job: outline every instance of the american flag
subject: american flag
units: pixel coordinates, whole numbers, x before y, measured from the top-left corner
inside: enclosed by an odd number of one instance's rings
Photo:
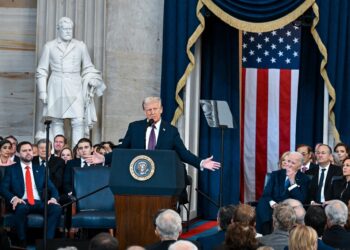
[[[296,113],[297,107],[300,49],[300,28],[291,24],[272,32],[258,33],[243,32],[242,52],[241,127],[241,201],[257,200],[262,194],[266,173],[278,169],[279,156],[284,152],[295,148]]]

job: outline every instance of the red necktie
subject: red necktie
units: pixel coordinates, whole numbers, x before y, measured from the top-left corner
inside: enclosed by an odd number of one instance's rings
[[[28,202],[30,205],[34,205],[35,204],[33,192],[32,181],[31,177],[30,168],[31,167],[27,166],[24,168],[26,169],[25,178],[26,185],[27,197]]]

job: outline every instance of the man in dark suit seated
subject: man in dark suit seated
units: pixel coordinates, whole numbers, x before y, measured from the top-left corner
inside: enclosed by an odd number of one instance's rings
[[[305,203],[307,196],[307,191],[309,182],[309,178],[303,173],[299,171],[300,168],[303,162],[303,157],[300,153],[296,152],[291,152],[288,157],[286,169],[282,169],[272,172],[269,180],[264,190],[263,194],[258,203],[257,208],[257,231],[263,234],[267,234],[271,232],[272,212],[277,203],[282,201],[288,198],[292,198],[298,200],[302,203]]]
[[[63,176],[65,165],[65,163],[63,159],[52,154],[51,155],[52,144],[53,143],[49,142],[49,158],[47,162],[46,157],[46,139],[42,139],[37,142],[38,148],[38,156],[33,157],[33,164],[41,165],[45,167],[47,165],[49,168],[49,177],[59,192],[60,196],[63,192]]]
[[[200,237],[196,240],[200,243],[202,250],[210,250],[214,249],[214,247],[219,245],[224,242],[225,238],[225,233],[228,226],[228,225],[232,223],[234,214],[236,207],[233,205],[226,205],[228,206],[221,207],[218,212],[217,219],[218,227],[218,231],[215,233],[211,235]]]
[[[78,141],[77,146],[77,151],[80,157],[80,158],[69,160],[65,168],[63,182],[63,188],[64,194],[68,195],[72,195],[73,175],[72,177],[74,167],[82,167],[80,168],[92,166],[91,165],[87,160],[87,157],[91,156],[93,149],[91,140],[87,138],[82,138]]]
[[[312,162],[313,158],[313,153],[312,149],[309,145],[303,144],[298,144],[295,150],[303,155],[303,164],[300,169],[301,172],[308,174],[310,170],[317,167],[317,165]]]
[[[328,204],[325,209],[326,217],[327,215],[327,227],[324,232],[323,237],[323,241],[330,246],[339,249],[350,249],[350,232],[347,232],[344,226],[346,224],[348,217],[348,209],[346,205],[342,201],[338,200],[333,200],[328,202]]]
[[[326,201],[331,199],[332,194],[331,193],[331,182],[333,176],[342,176],[342,168],[331,164],[332,149],[328,145],[324,144],[320,144],[317,148],[316,154],[318,165],[318,167],[310,170],[309,173],[313,176],[310,183],[308,194],[308,200],[311,205],[320,205]]]
[[[137,121],[130,123],[126,134],[118,148],[146,149],[149,150],[172,150],[176,151],[181,160],[197,168],[204,168],[213,171],[220,168],[220,163],[212,160],[212,156],[208,158],[204,159],[197,157],[188,150],[186,148],[181,138],[177,128],[166,122],[161,119],[161,115],[163,111],[160,97],[148,97],[143,100],[142,106],[146,116],[146,119]],[[104,161],[106,164],[110,164],[112,160],[112,152],[104,156],[96,155],[89,157],[89,161],[92,163],[100,163]]]
[[[5,175],[2,181],[0,189],[1,195],[5,198],[7,203],[11,206],[15,214],[15,225],[20,243],[19,245],[24,246],[26,245],[26,216],[31,213],[44,213],[44,200],[45,174],[45,167],[32,163],[33,155],[32,146],[30,142],[25,141],[18,144],[17,151],[19,154],[20,162],[6,168]],[[56,228],[59,222],[61,211],[61,206],[57,203],[58,197],[58,192],[53,183],[49,179],[48,184],[48,217],[47,238],[50,239],[54,238]]]

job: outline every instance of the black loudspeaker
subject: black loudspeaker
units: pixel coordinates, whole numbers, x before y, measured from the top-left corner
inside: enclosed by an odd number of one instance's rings
[[[47,241],[47,250],[57,250],[58,248],[62,248],[70,246],[76,247],[79,250],[84,250],[88,249],[89,245],[89,240],[82,240],[62,239],[50,239],[48,240]],[[44,250],[43,245],[43,240],[41,239],[36,241],[36,250]]]

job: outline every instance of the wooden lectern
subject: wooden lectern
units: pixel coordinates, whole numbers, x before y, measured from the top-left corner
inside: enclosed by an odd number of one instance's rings
[[[154,234],[155,227],[153,223],[153,218],[159,209],[168,208],[175,209],[178,196],[185,187],[185,170],[183,165],[175,151],[165,150],[144,150],[122,149],[115,149],[113,153],[111,174],[110,181],[110,187],[115,197],[115,204],[117,232],[117,238],[120,244],[120,249],[124,249],[131,245],[137,245],[146,246],[160,240]]]

